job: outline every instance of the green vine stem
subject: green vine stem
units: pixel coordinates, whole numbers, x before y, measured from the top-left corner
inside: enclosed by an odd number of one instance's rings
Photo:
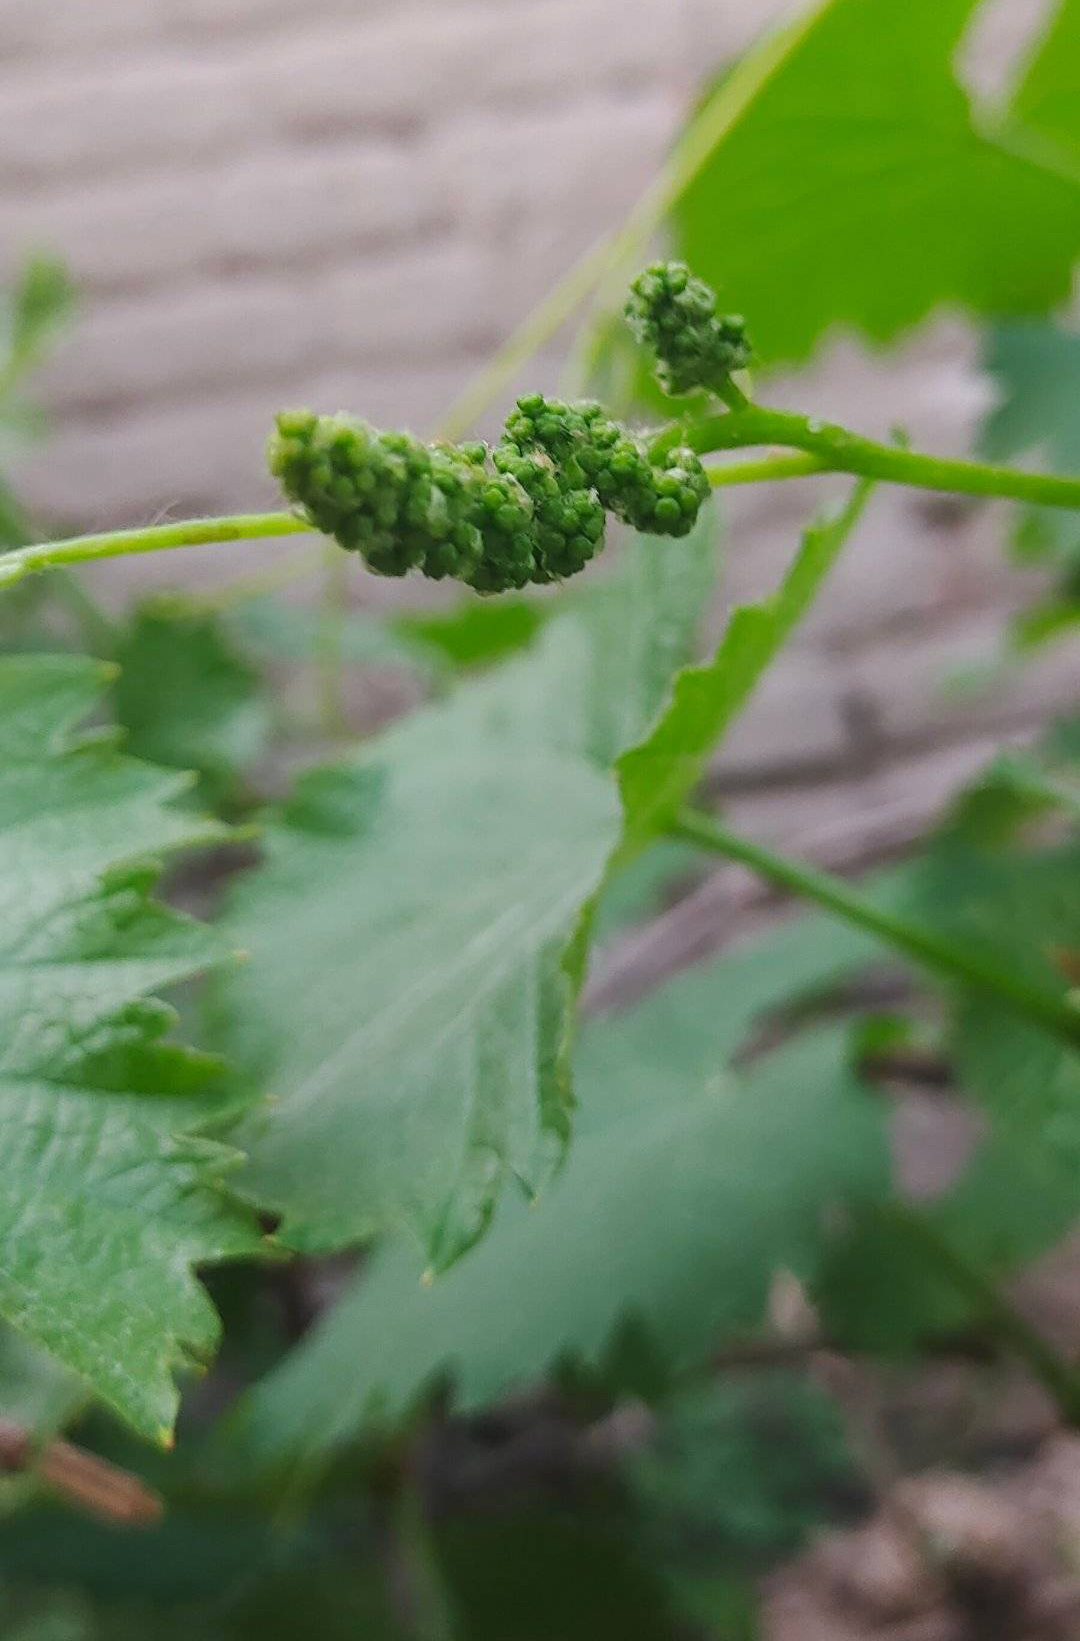
[[[939,975],[999,999],[1040,1026],[1073,1043],[1080,1044],[1080,1008],[1025,981],[990,957],[953,941],[874,902],[838,878],[781,855],[738,834],[710,816],[687,809],[670,828],[671,835],[746,866],[777,886],[816,904],[870,934]]]
[[[1043,1384],[1071,1425],[1080,1424],[1080,1372],[1011,1305],[992,1280],[965,1258],[926,1215],[907,1203],[894,1202],[867,1209],[870,1217],[887,1230],[898,1232],[921,1250],[928,1268],[936,1267],[941,1276],[976,1309],[1000,1344],[1027,1365],[1034,1377]]]
[[[311,525],[294,513],[275,512],[182,521],[119,531],[99,533],[34,544],[0,555],[0,590],[13,585],[30,575],[56,566],[198,545],[311,533]]]
[[[1050,475],[971,461],[935,456],[873,441],[836,424],[822,422],[803,415],[748,404],[742,408],[671,424],[652,440],[650,448],[657,455],[686,444],[702,455],[723,450],[765,445],[789,447],[814,457],[820,466],[806,471],[837,471],[923,489],[1016,500],[1064,508],[1080,509],[1080,478]]]
[[[776,454],[710,470],[710,482],[717,488],[839,471],[920,489],[1015,500],[1080,511],[1080,477],[1054,475],[965,460],[940,457],[874,441],[836,424],[822,422],[800,414],[738,402],[732,410],[673,422],[650,440],[650,452],[657,457],[685,444],[701,455],[755,446],[786,447],[793,454]],[[33,544],[0,556],[0,589],[53,566],[189,546],[311,533],[311,526],[296,513],[278,512],[183,521]]]

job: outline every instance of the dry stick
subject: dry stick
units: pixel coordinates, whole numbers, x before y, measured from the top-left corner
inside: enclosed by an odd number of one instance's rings
[[[163,1501],[136,1476],[62,1439],[51,1439],[38,1451],[29,1433],[14,1421],[0,1418],[0,1472],[36,1474],[70,1503],[112,1525],[146,1527],[156,1524],[163,1514]]]

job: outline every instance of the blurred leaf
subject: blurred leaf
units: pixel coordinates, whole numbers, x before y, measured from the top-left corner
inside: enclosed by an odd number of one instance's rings
[[[436,652],[453,666],[465,668],[498,661],[530,645],[550,618],[561,610],[561,601],[503,597],[485,601],[469,598],[447,613],[397,616],[392,624],[395,633],[427,650]]]
[[[1013,618],[1010,628],[1011,641],[1019,651],[1030,650],[1070,634],[1080,627],[1080,597],[1066,593],[1066,596],[1054,596],[1033,605]]]
[[[1074,159],[1080,158],[1080,4],[1075,0],[1057,0],[1038,49],[1033,53],[1013,99],[1013,113],[1022,127],[1052,140]]]
[[[872,486],[861,481],[843,511],[810,527],[778,590],[760,603],[735,609],[720,644],[710,661],[687,668],[676,677],[670,702],[645,739],[622,756],[618,769],[628,837],[639,842],[664,828],[692,790],[726,729],[745,705],[758,682],[812,604],[836,558],[862,514]]]
[[[337,1247],[407,1225],[437,1265],[447,1263],[480,1234],[508,1177],[537,1190],[558,1160],[569,1123],[569,1088],[564,1056],[575,987],[563,956],[583,905],[595,893],[619,829],[610,761],[649,722],[688,649],[712,566],[711,532],[705,526],[682,544],[638,540],[617,577],[547,626],[535,649],[393,728],[348,761],[307,776],[268,832],[268,863],[239,888],[224,926],[231,941],[251,953],[250,961],[225,979],[218,1013],[221,1038],[249,1079],[278,1097],[260,1124],[250,1126],[245,1188],[284,1218],[281,1236],[303,1250]]]
[[[1080,1215],[1080,1059],[1074,1047],[975,994],[961,994],[954,1002],[949,1036],[959,1086],[989,1118],[990,1130],[954,1187],[921,1210],[921,1218],[970,1269],[995,1280],[1058,1242]],[[1005,954],[1013,972],[1059,991],[1067,988],[1069,953],[1080,959],[1080,845],[1031,853],[986,845],[969,832],[946,833],[909,881],[909,904],[926,920],[981,947]],[[918,1221],[902,1213],[857,1223],[850,1236],[833,1250],[819,1295],[831,1338],[871,1350],[911,1350],[923,1339],[978,1319],[981,1305],[945,1271],[929,1265]]]
[[[186,1351],[205,1356],[215,1343],[217,1318],[191,1270],[194,1264],[252,1251],[259,1245],[253,1224],[223,1193],[220,1179],[233,1159],[223,1148],[190,1134],[215,1065],[164,1038],[172,1013],[144,995],[222,958],[217,937],[148,899],[154,876],[145,861],[208,835],[208,827],[169,807],[178,780],[119,755],[104,738],[73,742],[70,731],[93,707],[107,675],[101,665],[77,658],[39,657],[0,660],[0,902],[5,910],[0,986],[0,1229],[6,1255],[0,1273],[0,1315],[70,1368],[142,1434],[161,1439],[171,1427],[177,1398],[170,1370]]]
[[[854,326],[876,341],[888,341],[944,303],[993,315],[1041,311],[1066,298],[1080,246],[1080,174],[1009,131],[997,133],[985,113],[974,120],[967,96],[953,77],[953,58],[978,0],[829,0],[811,9],[768,81],[713,149],[706,165],[675,207],[679,252],[721,292],[722,304],[745,312],[759,356],[767,362],[803,359],[833,327]]]
[[[11,364],[8,368],[20,371],[36,363],[53,341],[57,332],[67,324],[74,310],[75,292],[65,265],[51,256],[40,254],[30,258],[24,266],[10,300],[9,344]]]
[[[221,619],[235,638],[274,660],[308,662],[319,650],[323,619],[318,609],[269,596],[252,599],[222,613]],[[355,665],[407,669],[425,676],[438,669],[425,645],[397,632],[395,625],[360,611],[344,611],[340,621],[340,651],[342,660]]]
[[[11,1419],[36,1436],[52,1435],[88,1400],[84,1385],[54,1359],[31,1345],[27,1341],[7,1327],[0,1326],[0,1417]]]
[[[700,879],[702,872],[701,851],[677,839],[659,838],[614,873],[604,887],[593,922],[592,935],[594,944],[601,945],[628,927],[647,919],[663,909],[666,897],[673,889]]]
[[[815,1528],[834,1521],[860,1499],[861,1490],[837,1407],[821,1387],[796,1371],[764,1367],[738,1377],[724,1376],[680,1392],[659,1410],[656,1429],[646,1448],[631,1455],[624,1471],[641,1523],[642,1540],[676,1583],[694,1584],[707,1573],[760,1572],[781,1556],[795,1553]]]
[[[18,500],[6,482],[0,479],[0,549],[13,548],[27,543],[33,538],[29,521]]]
[[[202,802],[213,806],[227,801],[241,790],[244,774],[266,752],[270,734],[270,710],[257,674],[235,650],[220,619],[173,595],[163,595],[138,605],[123,630],[115,654],[120,670],[112,691],[115,717],[127,733],[127,750],[138,757],[173,768],[198,772]]]
[[[988,460],[1001,461],[1036,455],[1051,468],[1062,473],[1080,473],[1080,336],[1049,320],[1029,319],[996,324],[988,330],[984,346],[984,368],[996,378],[1002,396],[982,427],[979,446]],[[1016,542],[1018,557],[1055,564],[1066,574],[1080,575],[1080,524],[1072,511],[1047,507],[1024,508]]]
[[[76,1597],[63,1592],[27,1595],[6,1595],[0,1588],[0,1615],[5,1641],[98,1641],[100,1633],[88,1606]]]
[[[621,1641],[677,1641],[686,1631],[675,1626],[662,1581],[642,1557],[637,1546],[601,1498],[590,1511],[517,1506],[441,1523],[437,1540],[441,1565],[463,1622],[460,1632],[471,1641],[595,1641],[614,1636]],[[720,1641],[741,1641],[741,1637],[723,1632]]]
[[[578,1053],[579,1127],[565,1170],[534,1207],[506,1200],[487,1239],[434,1285],[422,1287],[413,1251],[397,1243],[380,1248],[354,1286],[289,1359],[248,1397],[239,1429],[246,1450],[258,1462],[316,1464],[370,1419],[397,1421],[438,1378],[448,1375],[464,1408],[479,1408],[566,1358],[609,1370],[617,1364],[619,1340],[629,1324],[643,1324],[668,1373],[697,1366],[723,1335],[759,1324],[771,1278],[782,1267],[807,1275],[820,1259],[825,1209],[850,1195],[884,1190],[887,1167],[880,1115],[850,1074],[836,1033],[815,1034],[778,1050],[738,1079],[722,1072],[755,1016],[866,956],[858,938],[829,949],[815,919],[810,927],[681,977],[631,1011],[591,1024]]]

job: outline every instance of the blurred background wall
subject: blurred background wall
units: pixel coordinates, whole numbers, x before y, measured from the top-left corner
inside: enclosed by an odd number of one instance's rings
[[[378,422],[427,427],[557,275],[621,216],[654,174],[703,80],[787,7],[779,0],[94,0],[5,0],[0,9],[0,247],[8,269],[30,245],[63,252],[82,291],[78,326],[40,383],[55,435],[15,473],[28,504],[58,528],[83,528],[273,504],[260,456],[270,416],[283,401],[352,408]],[[817,614],[736,733],[717,774],[761,834],[837,838],[842,851],[915,828],[1002,728],[1021,734],[1067,693],[1076,658],[1050,651],[1017,682],[976,697],[944,688],[953,672],[993,655],[1003,614],[1026,590],[1003,558],[1004,512],[884,492]],[[840,339],[808,374],[770,387],[770,395],[882,432],[901,422],[916,441],[960,453],[991,396],[967,327],[948,316],[885,359]],[[766,589],[822,490],[790,484],[739,496],[732,504],[731,598]],[[989,8],[967,65],[985,85],[1000,77],[1042,0],[1007,0]],[[124,568],[123,575],[158,581],[213,576],[213,553]],[[528,375],[534,386],[557,382],[560,349],[549,348]],[[357,576],[356,597],[374,602],[398,592]]]

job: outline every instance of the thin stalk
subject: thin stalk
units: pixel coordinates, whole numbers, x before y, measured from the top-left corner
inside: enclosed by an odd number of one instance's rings
[[[651,443],[658,454],[684,443],[702,454],[757,445],[786,446],[814,456],[828,469],[923,489],[987,497],[1000,497],[1063,508],[1080,509],[1080,477],[1057,476],[971,461],[940,457],[873,441],[836,424],[826,423],[794,413],[750,405],[743,409],[683,421],[663,430]]]
[[[0,589],[13,585],[28,576],[55,566],[197,545],[310,533],[311,526],[294,514],[278,512],[181,521],[120,531],[106,532],[29,545],[0,556]]]
[[[874,936],[939,975],[1006,1002],[1011,1008],[1059,1036],[1080,1045],[1080,1008],[1027,982],[983,954],[880,906],[838,878],[781,855],[734,832],[709,816],[687,809],[670,829],[671,834],[746,866],[785,890],[815,903]]]
[[[796,454],[766,457],[708,469],[708,479],[715,489],[769,481],[791,479],[831,471],[830,465],[818,457],[807,454]]]
[[[680,445],[688,445],[701,454],[757,446],[787,447],[800,455],[774,455],[733,468],[718,468],[709,478],[716,487],[835,471],[923,489],[987,497],[1000,497],[1080,511],[1080,476],[1060,476],[931,455],[871,440],[838,425],[820,422],[802,415],[745,404],[737,409],[674,422],[652,437],[649,450],[657,457]],[[313,533],[310,526],[296,514],[281,512],[190,520],[22,546],[0,556],[0,589],[53,566],[202,544]],[[305,555],[296,574],[307,572],[309,561]],[[292,579],[292,568],[275,585]]]
[[[770,36],[743,57],[679,142],[663,172],[643,194],[619,230],[598,242],[555,284],[441,418],[438,436],[450,439],[461,438],[519,370],[561,327],[604,281],[640,253],[667,216],[673,204],[700,174],[718,145],[739,120],[761,90],[815,24],[821,4]]]
[[[876,1219],[898,1226],[955,1289],[978,1309],[1002,1344],[1028,1366],[1035,1378],[1043,1384],[1071,1425],[1080,1421],[1080,1372],[1010,1304],[990,1277],[967,1261],[931,1220],[914,1208],[902,1203],[893,1203],[870,1210]]]

